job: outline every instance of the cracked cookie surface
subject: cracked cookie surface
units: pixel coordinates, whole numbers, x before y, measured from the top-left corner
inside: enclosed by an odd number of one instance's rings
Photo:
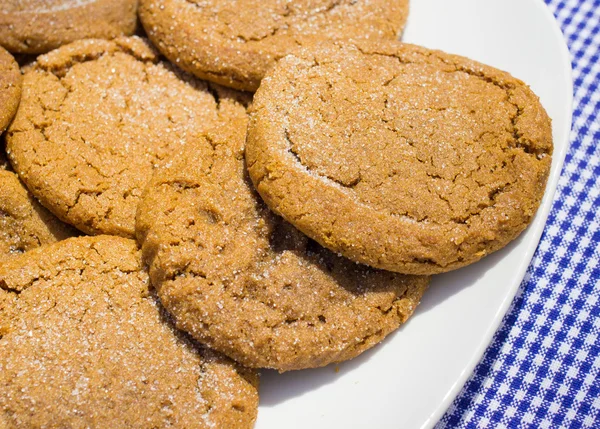
[[[76,235],[76,230],[60,221],[31,196],[15,174],[9,171],[0,170],[0,263],[5,257],[23,253],[46,244],[54,243]]]
[[[135,31],[137,19],[137,0],[0,0],[0,45],[15,53],[37,54],[44,53],[76,40],[87,38],[102,38],[109,39],[125,35],[131,35]]]
[[[13,118],[18,108],[21,96],[22,77],[17,63],[13,57],[4,49],[0,46],[0,134],[2,134]]]
[[[277,60],[298,47],[315,41],[352,38],[375,38],[396,39],[407,20],[409,0],[229,0],[141,0],[140,5],[140,18],[149,37],[164,55],[179,66],[201,78],[238,89],[255,91],[265,73]]]
[[[251,428],[255,419],[258,402],[256,373],[233,364],[229,359],[200,347],[175,329],[149,288],[148,276],[142,266],[140,253],[134,241],[118,237],[99,236],[74,238],[15,257],[0,266],[0,428],[42,427],[75,427],[154,428],[167,426],[177,428]]]
[[[15,170],[33,194],[58,217],[89,234],[107,234],[134,237],[135,211],[142,191],[156,166],[160,165],[168,154],[177,151],[186,141],[196,139],[225,118],[220,117],[218,94],[221,89],[201,81],[162,60],[145,40],[134,37],[111,40],[87,40],[75,42],[38,58],[37,63],[25,72],[23,97],[21,106],[7,134],[7,149]]]
[[[243,156],[247,118],[245,109],[222,98],[222,108],[233,110],[226,116],[237,118],[221,130],[189,144],[164,167],[157,170],[145,191],[138,210],[136,229],[151,279],[163,304],[173,314],[179,328],[188,332],[198,340],[248,366],[273,368],[283,371],[314,367],[351,359],[379,342],[411,316],[430,280],[423,276],[406,276],[358,265],[323,248],[280,218],[273,215],[256,194],[246,172]]]
[[[250,175],[257,189],[270,208],[321,244],[358,262],[393,271],[417,274],[434,274],[465,266],[502,247],[517,236],[530,222],[542,199],[551,163],[552,144],[551,123],[539,100],[525,84],[506,73],[461,57],[396,42],[332,44],[286,57],[269,73],[255,96],[248,134],[246,157]]]

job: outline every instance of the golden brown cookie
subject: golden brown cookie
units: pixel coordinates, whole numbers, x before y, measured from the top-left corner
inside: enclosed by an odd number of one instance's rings
[[[465,58],[402,43],[381,41],[377,43],[333,44],[318,47],[312,52],[305,50],[285,58],[269,73],[255,96],[246,152],[250,175],[259,192],[270,208],[321,244],[358,262],[393,271],[416,274],[440,273],[467,265],[502,247],[517,236],[530,222],[542,198],[551,163],[552,139],[550,120],[538,99],[525,84],[506,73]]]
[[[0,0],[0,45],[12,52],[17,53],[38,54],[47,52],[60,46],[84,38],[101,38],[110,39],[118,36],[134,34],[136,26],[137,0]]]
[[[268,367],[283,371],[322,366],[350,359],[376,344],[411,316],[429,282],[429,277],[405,276],[358,265],[323,248],[268,210],[254,191],[245,169],[243,153],[247,120],[246,112],[234,103],[222,101],[223,108],[233,110],[227,117],[237,117],[230,125],[188,145],[165,167],[157,170],[144,194],[138,210],[137,232],[153,283],[162,302],[175,318],[177,325],[200,341],[250,367]]]
[[[17,63],[13,57],[4,49],[0,46],[0,134],[2,134],[13,118],[18,108],[21,96],[22,77]]]
[[[175,330],[150,290],[147,274],[143,269],[139,252],[134,241],[117,237],[101,236],[74,238],[15,257],[0,266],[0,428],[62,427],[131,428],[251,428],[256,417],[258,401],[256,374],[235,365],[227,359],[200,347]]]
[[[78,41],[38,58],[37,64],[25,73],[23,97],[20,109],[7,134],[7,147],[13,166],[32,193],[61,219],[90,234],[103,233],[128,237],[134,237],[135,211],[142,191],[156,166],[160,165],[168,154],[175,152],[187,141],[196,139],[220,121],[228,121],[220,114],[218,94],[221,89],[200,81],[159,59],[158,55],[145,40],[134,37],[111,41],[97,40]]]
[[[213,0],[140,0],[140,19],[150,38],[164,55],[179,66],[201,78],[238,89],[254,91],[267,71],[277,60],[298,47],[316,41],[332,39],[359,38],[375,39],[380,38],[394,39],[398,37],[405,23],[408,13],[408,0],[233,0],[229,1]]]
[[[8,171],[0,170],[0,262],[10,255],[16,255],[44,245],[56,242],[73,236],[77,233],[75,229],[63,223],[43,207],[30,195],[14,173]]]

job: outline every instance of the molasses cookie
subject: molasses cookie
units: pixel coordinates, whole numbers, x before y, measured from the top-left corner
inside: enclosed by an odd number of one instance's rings
[[[2,134],[13,118],[19,105],[21,94],[22,77],[17,63],[13,57],[4,49],[0,46],[0,134]]]
[[[153,283],[162,302],[174,317],[178,326],[200,341],[250,367],[268,367],[283,371],[322,366],[350,359],[376,344],[406,321],[414,311],[429,281],[428,277],[406,276],[358,265],[323,248],[268,210],[254,191],[245,169],[243,151],[247,121],[246,112],[230,102],[229,107],[237,113],[237,121],[188,145],[165,167],[157,170],[145,193],[138,210],[137,232]]]
[[[434,274],[465,266],[502,247],[519,235],[531,221],[542,199],[551,164],[552,144],[551,123],[538,98],[525,84],[509,74],[462,57],[395,42],[329,44],[287,56],[271,70],[255,96],[246,152],[250,176],[268,206],[320,244],[353,260],[386,270],[416,274]]]
[[[142,191],[156,166],[160,165],[168,154],[179,151],[185,142],[196,139],[219,122],[228,120],[220,112],[219,93],[225,91],[201,81],[162,60],[145,40],[133,37],[107,40],[83,40],[67,45],[38,58],[38,62],[25,73],[22,104],[7,134],[7,149],[13,166],[32,193],[48,208],[63,220],[90,234],[104,234],[134,237],[135,211]]]
[[[44,53],[76,40],[86,38],[104,38],[108,39],[124,35],[131,35],[135,31],[137,18],[136,16],[137,0],[0,0],[0,45],[12,52],[17,53],[37,54]]]
[[[229,1],[211,0],[141,0],[140,5],[140,18],[148,35],[162,53],[179,66],[201,78],[238,89],[255,91],[265,73],[277,60],[298,47],[315,41],[352,38],[377,39],[381,38],[396,39],[401,32],[408,14],[408,0],[238,0]]]
[[[258,403],[256,374],[235,365],[227,359],[200,347],[175,330],[150,290],[147,275],[141,263],[140,254],[134,241],[117,237],[100,236],[75,238],[32,251],[11,259],[0,266],[0,428],[64,427],[134,428],[251,428],[256,417]]]
[[[16,175],[10,171],[0,170],[0,262],[8,256],[22,253],[41,246],[59,241],[76,235],[76,230],[60,221],[43,207],[29,194]]]

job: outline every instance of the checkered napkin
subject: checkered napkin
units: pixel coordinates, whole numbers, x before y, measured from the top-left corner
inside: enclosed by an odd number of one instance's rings
[[[518,293],[493,340],[471,377],[439,423],[436,428],[600,428],[600,135],[600,0],[545,0],[557,18],[569,46],[573,62],[575,101],[571,141],[551,212],[539,246]]]

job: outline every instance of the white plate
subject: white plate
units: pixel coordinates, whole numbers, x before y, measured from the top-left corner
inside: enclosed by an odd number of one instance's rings
[[[279,374],[269,371],[262,373],[261,400],[257,429],[302,428],[424,428],[433,426],[443,414],[464,383],[485,350],[515,294],[536,248],[548,214],[566,151],[571,124],[572,86],[569,54],[554,18],[541,0],[411,0],[411,13],[404,41],[463,55],[510,72],[530,85],[552,118],[555,148],[551,175],[542,205],[533,223],[519,239],[503,250],[468,268],[436,277],[412,320],[378,346],[352,361],[339,365],[339,372],[332,366],[320,369]]]

